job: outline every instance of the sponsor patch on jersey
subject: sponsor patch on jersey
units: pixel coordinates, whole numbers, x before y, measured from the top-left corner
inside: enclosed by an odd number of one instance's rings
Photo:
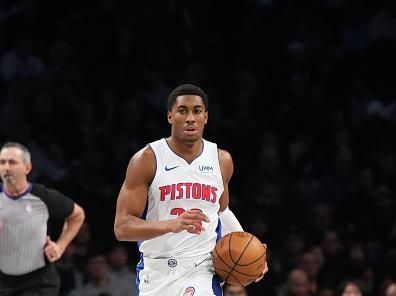
[[[177,260],[175,259],[169,259],[168,262],[168,266],[171,267],[176,267],[177,265]]]
[[[199,165],[199,171],[202,173],[213,173],[213,171],[214,171],[212,166],[206,165]]]
[[[185,291],[183,295],[184,296],[193,296],[195,293],[195,288],[193,287],[188,287]]]

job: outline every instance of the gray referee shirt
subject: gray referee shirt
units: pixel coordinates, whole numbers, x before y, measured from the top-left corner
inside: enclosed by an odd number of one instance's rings
[[[46,262],[44,252],[44,247],[46,240],[48,218],[66,219],[71,214],[74,208],[74,202],[56,190],[47,188],[43,185],[39,184],[31,183],[29,187],[25,192],[18,196],[10,196],[4,191],[2,185],[0,191],[0,271],[5,274],[10,275],[23,275],[45,266]]]

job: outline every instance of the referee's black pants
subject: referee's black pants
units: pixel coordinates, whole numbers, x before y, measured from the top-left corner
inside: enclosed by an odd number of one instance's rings
[[[16,276],[12,275],[7,275],[1,272],[0,273],[0,296],[58,296],[60,288],[60,278],[54,264],[49,263],[44,267],[24,275],[20,275]]]

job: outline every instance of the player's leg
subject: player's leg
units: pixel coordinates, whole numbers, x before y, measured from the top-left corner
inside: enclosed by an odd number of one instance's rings
[[[213,277],[203,276],[196,276],[196,277],[189,279],[187,284],[183,287],[182,292],[180,296],[222,296],[222,290],[220,284],[220,282]]]
[[[212,261],[210,259],[203,262],[199,265],[192,268],[184,275],[184,285],[182,291],[181,296],[222,296],[221,282],[219,278],[214,275]]]
[[[162,262],[165,261],[160,259],[156,260],[151,260],[145,259],[141,260],[137,266],[137,287],[139,292],[139,296],[154,296],[158,295],[165,296],[174,296],[175,292],[173,288],[177,279],[176,275]]]

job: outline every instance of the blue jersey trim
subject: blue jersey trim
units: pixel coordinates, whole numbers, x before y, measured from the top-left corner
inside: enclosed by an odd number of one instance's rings
[[[217,238],[216,237],[216,242],[220,240],[222,237],[221,224],[221,220],[219,215],[218,220],[218,224],[216,228]]]
[[[222,280],[216,275],[214,275],[212,279],[212,289],[215,296],[221,296],[223,295],[221,286]]]
[[[140,285],[140,270],[141,272],[144,268],[144,262],[143,255],[144,254],[140,253],[140,260],[136,267],[136,284],[138,292],[139,295],[140,289],[139,290]]]

